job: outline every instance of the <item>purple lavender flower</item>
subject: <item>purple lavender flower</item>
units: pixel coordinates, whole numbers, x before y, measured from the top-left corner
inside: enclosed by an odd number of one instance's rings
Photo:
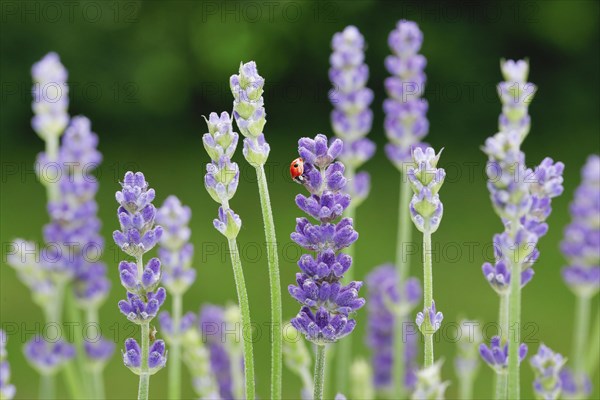
[[[371,158],[375,151],[375,144],[365,137],[371,129],[373,117],[372,111],[369,107],[374,98],[372,90],[366,87],[369,74],[368,66],[364,62],[364,38],[355,26],[348,26],[341,32],[336,33],[333,37],[332,42],[333,53],[330,58],[329,78],[333,86],[329,96],[334,109],[331,114],[331,120],[334,134],[344,141],[344,150],[339,159],[348,167],[349,181],[345,190],[353,199],[355,207],[367,197],[370,187],[370,175],[365,172],[360,173],[357,180],[354,171]]]
[[[58,137],[66,127],[69,120],[68,110],[69,100],[68,93],[69,89],[67,84],[68,72],[61,63],[58,54],[52,52],[47,54],[38,62],[33,65],[31,71],[34,82],[32,93],[34,98],[32,106],[35,115],[32,119],[32,127],[41,138],[45,140],[53,136]]]
[[[410,209],[411,217],[416,227],[422,232],[434,233],[438,229],[443,213],[443,205],[440,200],[438,193],[444,181],[445,175],[445,170],[437,167],[441,152],[436,155],[433,148],[429,147],[424,151],[420,148],[413,149],[413,157],[415,166],[409,167],[407,175],[414,193],[410,205]]]
[[[162,329],[164,333],[167,337],[173,337],[177,335],[183,335],[188,330],[194,327],[196,320],[196,316],[193,312],[189,312],[183,315],[178,327],[173,326],[173,321],[169,312],[167,311],[162,311],[158,316],[159,321]]]
[[[527,82],[527,78],[529,70],[529,66],[527,60],[520,60],[516,61],[510,60],[501,60],[501,68],[505,81],[498,84],[498,92],[503,105],[502,112],[499,118],[499,130],[506,132],[512,131],[517,133],[520,137],[522,142],[525,138],[530,130],[530,117],[528,113],[528,107],[537,89],[534,84]]]
[[[538,353],[530,358],[530,363],[535,375],[535,379],[533,383],[534,391],[537,397],[541,399],[553,400],[559,397],[561,390],[561,383],[560,376],[561,370],[567,360],[561,354],[553,352],[552,350],[543,344],[541,344],[538,349]]]
[[[263,132],[266,121],[266,114],[264,106],[263,92],[263,88],[265,81],[263,77],[258,74],[256,63],[253,61],[240,64],[239,74],[230,76],[230,88],[234,98],[233,107],[233,115],[241,134],[245,137],[244,141],[243,154],[247,161],[253,166],[258,167],[264,165],[268,157],[270,150],[270,146],[265,140]]]
[[[351,265],[351,257],[335,256],[338,251],[351,245],[358,237],[352,226],[352,219],[344,218],[336,224],[333,220],[337,219],[350,202],[349,195],[339,195],[346,183],[344,176],[344,165],[340,162],[333,162],[342,153],[342,141],[336,138],[329,146],[326,136],[318,134],[315,139],[303,138],[299,140],[299,154],[304,158],[305,186],[311,194],[310,199],[298,194],[296,201],[300,208],[318,221],[319,225],[314,225],[305,218],[297,218],[296,232],[291,234],[291,239],[304,248],[317,252],[316,260],[310,256],[302,256],[298,264],[303,272],[296,275],[297,285],[290,285],[288,289],[292,297],[304,305],[296,318],[292,319],[291,324],[309,340],[320,345],[330,342],[334,342],[350,333],[354,329],[356,322],[349,316],[365,304],[365,300],[357,296],[362,282],[351,282],[345,287],[339,282],[342,275]]]
[[[218,306],[208,304],[201,307],[199,322],[199,327],[202,337],[202,342],[207,342],[210,353],[210,361],[211,369],[215,376],[219,387],[219,392],[222,399],[233,399],[233,382],[231,372],[231,363],[229,355],[225,347],[226,346],[224,330],[225,329],[224,310]]]
[[[59,370],[71,359],[75,356],[75,348],[67,342],[60,340],[53,342],[46,341],[38,335],[26,343],[24,350],[25,355],[30,365],[36,369],[41,375],[50,375],[55,373]]]
[[[559,374],[561,389],[563,395],[568,398],[576,398],[576,396],[581,396],[588,397],[592,392],[592,383],[589,376],[587,374],[583,374],[583,378],[580,383],[580,380],[576,379],[576,374],[568,367],[564,367],[560,370]]]
[[[433,335],[440,327],[443,320],[443,314],[437,311],[435,305],[435,301],[432,300],[431,307],[426,307],[422,312],[418,312],[416,318],[416,323],[418,327],[424,334]]]
[[[396,288],[398,283],[396,268],[392,265],[387,264],[376,267],[367,277],[366,282],[369,300],[367,304],[368,320],[366,343],[372,349],[373,383],[376,389],[389,389],[392,385],[392,370],[394,359],[394,332],[395,320],[398,316],[403,317],[409,314],[420,301],[422,294],[419,280],[415,278],[408,279],[404,285],[404,290],[400,291]],[[415,381],[417,346],[417,334],[406,332],[405,361],[405,386],[411,389],[414,385]]]
[[[122,354],[124,364],[133,372],[137,375],[142,374],[141,363],[142,355],[140,346],[134,338],[128,338],[125,343],[125,350]],[[167,353],[165,349],[165,345],[163,340],[155,340],[149,348],[148,363],[148,374],[153,375],[165,366],[167,359]]]
[[[483,343],[480,346],[479,351],[482,358],[488,365],[498,373],[506,373],[508,366],[508,343],[501,345],[501,339],[498,335],[491,338],[489,347]],[[519,362],[522,362],[526,356],[528,348],[526,344],[522,343],[519,348]]]
[[[118,304],[120,311],[131,321],[137,324],[144,324],[149,322],[155,317],[166,298],[166,290],[161,287],[155,292],[146,292],[143,298],[139,295],[128,292],[127,295],[127,300],[121,300]]]
[[[138,257],[151,250],[161,238],[163,232],[163,228],[159,226],[154,227],[154,221],[156,214],[156,210],[152,202],[155,196],[154,189],[149,188],[144,176],[141,172],[134,173],[130,171],[126,173],[122,186],[122,190],[116,192],[116,199],[120,206],[118,209],[118,216],[121,227],[121,231],[116,231],[112,234],[116,244],[127,254],[134,257]]]
[[[93,367],[96,368],[102,369],[110,359],[114,353],[115,347],[114,342],[104,339],[102,337],[95,341],[91,341],[87,340],[84,343],[84,349],[87,356],[92,362]]]
[[[600,174],[600,156],[592,155],[588,159],[581,172],[582,182],[576,190],[575,195],[570,207],[572,221],[565,229],[561,249],[570,265],[562,269],[563,279],[575,294],[592,298],[600,288]]]
[[[385,61],[385,67],[393,75],[385,80],[385,87],[389,97],[384,103],[383,107],[386,115],[384,125],[386,135],[389,141],[385,148],[387,156],[400,171],[404,172],[404,164],[412,162],[412,150],[424,145],[420,142],[428,133],[429,123],[426,117],[428,106],[426,100],[422,99],[426,78],[424,71],[426,60],[424,56],[418,53],[423,41],[423,35],[416,23],[411,21],[399,20],[395,29],[389,34],[388,43],[393,54],[387,57]]]
[[[11,373],[9,364],[7,358],[6,346],[7,340],[7,336],[4,330],[0,330],[0,398],[4,400],[4,399],[9,400],[13,399],[16,392],[15,386],[10,383],[10,377]]]

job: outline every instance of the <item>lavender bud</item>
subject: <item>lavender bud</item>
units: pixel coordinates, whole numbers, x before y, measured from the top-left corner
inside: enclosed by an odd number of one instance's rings
[[[91,368],[100,371],[104,368],[106,364],[111,358],[114,352],[115,348],[114,342],[105,339],[101,337],[97,340],[93,342],[86,340],[84,343],[84,350],[87,357],[90,362]]]
[[[255,61],[252,61],[245,64],[240,64],[239,75],[232,75],[230,79],[230,86],[234,99],[233,113],[240,131],[245,137],[254,138],[258,137],[263,131],[264,126],[266,122],[265,118],[266,114],[263,105],[264,101],[262,97],[264,80],[258,73]]]
[[[535,394],[538,399],[551,400],[558,399],[561,391],[561,387],[560,372],[567,360],[560,354],[554,352],[543,344],[540,344],[537,354],[530,358],[530,363],[535,375],[535,379],[533,385]]]
[[[209,133],[203,135],[203,142],[205,149],[213,161],[217,162],[220,158],[224,156],[228,158],[232,157],[238,142],[238,134],[233,131],[231,118],[227,112],[222,112],[220,118],[216,113],[212,112],[209,116],[209,120],[205,118],[208,127]]]
[[[411,397],[414,400],[439,399],[443,399],[446,388],[449,386],[450,382],[446,381],[442,382],[441,377],[441,368],[443,361],[438,361],[427,368],[417,371],[416,375],[417,379],[415,389]]]
[[[239,216],[230,209],[224,210],[224,207],[219,207],[219,211],[218,218],[213,220],[213,224],[216,229],[227,238],[231,240],[236,238],[238,234],[241,227],[242,222]]]
[[[125,341],[125,351],[122,351],[124,365],[137,375],[141,375],[141,348],[135,339],[130,338]],[[148,360],[149,374],[153,375],[166,365],[167,357],[165,349],[164,341],[160,340],[155,340],[149,348]]]
[[[433,335],[440,327],[443,320],[443,314],[436,310],[435,302],[432,299],[431,308],[427,307],[422,312],[418,312],[416,318],[416,323],[420,331],[425,335]]]
[[[222,156],[219,161],[210,163],[206,166],[207,172],[205,176],[205,186],[208,192],[217,203],[224,203],[229,201],[235,194],[239,181],[239,168],[237,163],[230,161],[228,157]]]
[[[24,351],[26,357],[31,366],[35,368],[41,375],[51,375],[57,372],[71,359],[75,356],[75,348],[71,345],[63,340],[59,340],[55,342],[48,342],[39,336],[36,336],[25,344]]]
[[[410,209],[411,217],[416,227],[422,232],[427,232],[432,233],[436,231],[440,224],[443,213],[443,205],[439,198],[438,192],[443,184],[445,176],[445,171],[437,166],[441,152],[436,155],[434,150],[430,147],[423,151],[419,148],[415,149],[413,153],[413,159],[416,166],[409,168],[407,175],[414,193],[410,205]]]
[[[507,373],[508,367],[508,343],[501,344],[501,339],[498,335],[491,338],[489,347],[483,343],[480,345],[479,352],[483,360],[493,369],[498,373],[501,374]],[[519,348],[519,362],[522,362],[526,356],[528,348],[526,344],[522,343]]]

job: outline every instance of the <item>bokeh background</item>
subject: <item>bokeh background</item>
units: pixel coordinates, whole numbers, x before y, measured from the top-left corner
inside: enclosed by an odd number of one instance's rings
[[[114,194],[126,169],[143,170],[157,193],[158,205],[170,194],[175,194],[194,211],[191,224],[198,280],[184,299],[185,309],[197,311],[203,302],[223,304],[236,298],[225,240],[211,225],[218,209],[204,189],[202,179],[207,158],[200,139],[206,128],[201,116],[233,107],[227,81],[242,61],[255,60],[266,81],[265,103],[268,117],[265,133],[272,149],[267,169],[280,252],[285,319],[294,316],[300,307],[287,296],[286,286],[293,282],[299,249],[288,240],[299,212],[292,201],[300,188],[288,179],[288,164],[296,155],[296,139],[321,132],[331,136],[327,94],[330,87],[327,74],[331,35],[354,23],[368,41],[366,60],[372,70],[369,85],[375,92],[375,119],[370,138],[379,144],[376,156],[364,167],[372,176],[372,194],[358,210],[355,275],[361,279],[376,265],[391,261],[394,255],[399,177],[383,153],[384,57],[388,55],[387,36],[401,17],[417,21],[425,35],[422,52],[427,58],[430,133],[427,139],[435,148],[445,147],[441,163],[450,174],[441,194],[445,207],[444,219],[433,239],[440,256],[434,265],[435,298],[448,323],[464,316],[487,322],[496,321],[498,300],[481,274],[480,265],[492,255],[482,249],[502,227],[490,204],[484,178],[485,157],[479,149],[486,137],[495,133],[500,106],[494,87],[500,79],[499,58],[530,58],[530,80],[540,87],[531,106],[532,130],[523,147],[531,166],[547,155],[566,163],[564,195],[554,200],[549,233],[541,242],[535,278],[523,293],[523,322],[535,324],[526,330],[531,353],[541,341],[565,355],[570,355],[574,298],[561,281],[560,268],[565,264],[558,248],[568,216],[567,209],[587,155],[599,152],[599,2],[589,1],[462,2],[342,1],[275,1],[268,2],[160,1],[2,2],[1,27],[1,213],[0,234],[3,247],[14,237],[41,240],[41,228],[47,221],[44,190],[33,175],[32,164],[43,143],[30,128],[30,66],[49,51],[57,51],[69,72],[71,115],[86,114],[99,136],[104,162],[98,172],[101,186],[98,197],[107,245],[105,258],[114,287],[100,314],[105,333],[123,343],[125,319],[115,305],[125,293],[118,283],[116,265],[120,257],[110,237],[117,224]],[[261,324],[269,322],[268,278],[257,189],[253,173],[239,151],[235,157],[242,169],[242,180],[232,206],[244,220],[239,239],[254,321]],[[1,271],[1,323],[18,323],[24,339],[43,317],[12,269],[5,265],[4,247]],[[21,337],[10,338],[8,350],[19,399],[37,396],[37,376],[23,359]],[[137,381],[116,355],[106,370],[107,396],[126,399],[136,393]],[[258,396],[268,398],[270,343],[265,336],[255,344]],[[446,339],[437,343],[436,356],[445,357],[444,378],[453,381],[447,397],[455,396],[457,387],[452,360],[457,345]],[[364,344],[365,310],[360,310],[353,343],[355,355],[369,357]],[[492,371],[483,365],[474,391],[480,399],[491,396]],[[284,367],[284,395],[289,398],[298,398],[300,381]],[[151,397],[165,398],[167,372],[152,377]],[[532,397],[530,367],[525,363],[522,369],[523,395]],[[419,255],[413,257],[412,275],[421,276]],[[184,378],[184,395],[192,397],[190,382]],[[598,397],[599,375],[595,373],[593,397]],[[207,252],[215,244],[222,250]]]

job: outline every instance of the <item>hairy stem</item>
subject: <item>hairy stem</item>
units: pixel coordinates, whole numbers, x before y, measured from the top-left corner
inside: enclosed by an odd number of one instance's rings
[[[508,323],[508,298],[507,294],[501,294],[499,297],[499,334],[502,343],[508,340],[508,332],[509,328]],[[494,386],[495,384],[494,394],[495,392],[495,399],[499,400],[502,399],[506,399],[507,391],[507,377],[506,373],[500,373],[496,372],[495,381]]]
[[[325,360],[325,345],[316,345],[315,373],[314,374],[314,400],[322,400],[323,398],[324,380]]]
[[[264,225],[266,242],[270,285],[271,317],[273,340],[271,350],[271,398],[276,399],[281,398],[282,362],[282,305],[278,254],[275,229],[267,181],[263,164],[259,167],[256,167],[259,194]]]
[[[433,299],[433,285],[432,270],[431,247],[431,233],[427,231],[423,233],[423,257],[424,261],[423,265],[424,271],[424,309],[431,308]],[[433,333],[429,334],[425,334],[424,353],[424,367],[426,368],[432,365],[434,361],[433,340]],[[430,321],[432,325],[434,321]]]
[[[246,399],[250,400],[255,398],[254,365],[252,335],[251,329],[252,329],[250,314],[249,304],[243,271],[236,240],[234,239],[229,239],[229,246],[235,282],[241,313],[242,325],[242,332],[244,359],[245,377],[245,389]]]
[[[591,315],[591,300],[589,296],[577,296],[577,303],[575,315],[574,330],[573,353],[572,352],[573,362],[573,367],[578,389],[583,388],[586,371],[585,364],[586,345],[588,345],[589,324]],[[597,337],[593,340],[598,341]]]
[[[511,275],[510,290],[508,302],[509,314],[509,329],[513,330],[512,334],[508,334],[508,387],[507,391],[509,399],[516,400],[520,399],[520,377],[519,373],[520,363],[519,357],[520,337],[521,311],[521,265],[515,259],[510,260],[511,268]]]
[[[336,390],[341,393],[348,393],[348,389],[349,367],[352,361],[352,335],[349,335],[337,344],[336,359]],[[345,217],[350,218],[354,220],[356,208],[351,203],[345,213]],[[345,273],[344,280],[346,284],[347,284],[353,280],[353,270],[354,266]],[[344,251],[352,258],[354,258],[354,246],[351,246]],[[348,178],[353,175],[347,174]],[[356,229],[355,224],[354,227]]]
[[[173,296],[172,322],[173,324],[173,337],[170,345],[168,369],[168,389],[169,399],[179,399],[181,396],[181,334],[180,330],[182,309],[182,295],[176,292]]]
[[[396,258],[395,260],[398,280],[397,283],[398,290],[400,291],[409,274],[409,261],[405,251],[405,247],[410,244],[412,235],[411,222],[409,214],[409,206],[412,190],[404,174],[401,173],[399,201],[396,253]],[[397,315],[395,319],[394,336],[394,348],[393,379],[396,385],[395,390],[397,398],[403,398],[406,393],[406,389],[404,385],[405,379],[405,345],[404,328],[406,320],[406,316]]]
[[[600,306],[597,309],[597,314],[594,323],[592,332],[589,337],[590,339],[588,340],[589,346],[587,353],[586,368],[587,373],[591,376],[594,375],[600,361],[600,340],[597,339],[600,337]]]
[[[149,371],[148,359],[149,353],[149,339],[150,331],[149,322],[146,322],[141,325],[141,370],[139,383],[138,396],[138,400],[147,400],[149,395],[150,376]]]

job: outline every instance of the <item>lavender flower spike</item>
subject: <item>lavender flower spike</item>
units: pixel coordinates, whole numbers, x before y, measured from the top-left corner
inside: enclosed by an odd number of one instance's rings
[[[24,349],[25,356],[30,364],[42,375],[52,375],[59,371],[67,362],[75,356],[75,348],[67,342],[60,340],[52,343],[45,340],[38,335],[25,344]]]
[[[352,281],[345,287],[340,281],[343,275],[349,268],[352,261],[350,256],[336,253],[349,246],[358,239],[358,233],[354,231],[351,218],[344,218],[335,223],[350,203],[350,195],[341,193],[345,186],[344,165],[335,159],[341,154],[343,147],[341,140],[336,139],[329,143],[326,136],[319,134],[313,139],[301,138],[298,143],[299,154],[304,160],[304,185],[311,196],[296,195],[296,205],[319,223],[314,225],[306,218],[297,218],[296,231],[291,234],[292,240],[307,250],[316,252],[316,256],[308,255],[302,256],[298,264],[303,272],[296,274],[297,285],[289,285],[289,294],[303,305],[297,316],[290,323],[309,340],[317,345],[317,354],[314,385],[314,398],[319,399],[323,396],[324,344],[336,342],[351,333],[357,322],[351,318],[353,313],[364,305],[366,301],[357,294],[363,282]]]
[[[331,121],[334,134],[344,141],[344,150],[339,159],[346,165],[348,182],[345,190],[353,199],[353,206],[357,207],[368,195],[370,187],[370,176],[365,171],[355,175],[356,170],[373,156],[375,149],[375,144],[365,137],[371,129],[373,117],[372,111],[369,107],[374,98],[372,90],[366,87],[369,74],[368,66],[364,62],[364,38],[355,26],[348,26],[341,32],[336,33],[333,37],[332,42],[333,53],[330,58],[329,78],[333,86],[329,96],[334,109],[331,114]]]
[[[386,69],[393,75],[385,80],[385,88],[389,98],[384,102],[385,120],[384,124],[386,135],[389,141],[385,148],[386,153],[391,162],[402,172],[406,172],[404,168],[412,162],[412,151],[418,147],[423,147],[421,140],[427,135],[429,128],[429,123],[426,117],[428,103],[422,97],[426,80],[424,69],[427,63],[425,57],[419,53],[423,40],[423,35],[416,23],[411,21],[400,20],[394,30],[389,34],[388,43],[393,54],[385,58]]]
[[[144,266],[143,255],[154,247],[162,237],[163,228],[155,225],[156,209],[152,203],[155,195],[142,173],[127,172],[122,183],[122,190],[116,192],[116,199],[119,204],[118,213],[121,230],[113,233],[114,242],[127,254],[135,258],[135,263],[123,261],[119,266],[121,283],[127,290],[127,297],[118,304],[120,310],[128,319],[141,326],[141,347],[133,337],[126,340],[123,355],[124,364],[136,374],[140,376],[138,394],[138,399],[148,399],[150,377],[166,365],[165,345],[162,340],[155,341],[150,347],[150,322],[155,317],[166,298],[166,290],[159,286],[162,273],[160,260],[156,258],[152,259]]]
[[[239,305],[241,312],[241,326],[243,331],[251,328],[251,322],[249,305],[242,265],[236,240],[242,224],[241,218],[230,208],[229,203],[236,191],[239,180],[239,166],[229,160],[234,153],[238,135],[232,129],[231,120],[226,112],[219,117],[214,113],[206,120],[209,132],[204,135],[204,144],[211,161],[206,167],[205,186],[208,192],[215,201],[220,204],[218,211],[218,218],[213,220],[213,225],[228,241]],[[247,137],[245,143],[256,140],[259,135],[256,130],[261,130],[264,123],[264,109],[262,109],[262,85],[265,81],[257,74],[255,65],[248,65],[240,69],[240,75],[231,77],[232,90],[236,87],[237,96],[234,105],[234,114],[241,132]],[[245,389],[245,396],[249,399],[254,398],[255,394],[253,347],[251,338],[251,334],[243,333],[243,357]],[[251,100],[260,101],[254,105]],[[251,107],[259,107],[252,112]]]
[[[197,327],[186,330],[183,336],[183,346],[186,350],[183,354],[183,361],[187,366],[192,379],[192,384],[195,394],[201,399],[218,399],[220,398],[216,381],[215,375],[210,365],[210,355],[209,351],[203,342],[199,331]]]
[[[600,227],[600,198],[599,194],[600,188],[600,156],[591,154],[581,172],[582,182],[576,190],[575,195],[570,207],[572,221],[565,229],[563,241],[560,248],[570,265],[562,269],[563,280],[577,296],[592,298],[600,289]]]
[[[529,132],[530,126],[530,117],[528,114],[528,107],[533,98],[537,88],[534,84],[527,82],[529,67],[528,61],[524,60],[512,61],[514,60],[501,60],[501,68],[505,81],[498,84],[498,91],[503,106],[502,113],[499,118],[499,130],[506,132],[513,131],[517,133],[522,142]]]
[[[389,264],[376,267],[367,277],[366,284],[368,291],[368,301],[367,305],[368,325],[366,343],[372,352],[373,382],[376,389],[382,391],[389,391],[392,387],[392,368],[395,361],[394,344],[394,328],[397,318],[403,319],[416,307],[422,296],[422,291],[419,279],[411,278],[406,281],[402,290],[398,290],[398,280],[396,271],[393,265]],[[417,367],[416,357],[417,353],[417,336],[416,331],[409,332],[407,329],[404,333],[406,344],[404,348],[404,386],[412,390],[415,383],[415,374]]]
[[[480,346],[479,351],[482,358],[488,365],[498,373],[507,373],[508,363],[508,343],[501,345],[501,339],[498,335],[491,338],[489,347],[482,343]],[[526,344],[522,343],[519,347],[519,362],[522,362],[527,353],[528,349]]]
[[[10,400],[14,398],[16,391],[15,386],[10,383],[10,367],[7,358],[6,346],[7,340],[7,336],[4,330],[0,330],[0,399],[5,400]]]
[[[541,344],[536,355],[530,358],[530,363],[535,374],[535,378],[533,385],[536,398],[544,400],[551,400],[558,399],[561,392],[561,386],[560,373],[566,361],[561,354],[555,353],[549,348],[543,344]]]

